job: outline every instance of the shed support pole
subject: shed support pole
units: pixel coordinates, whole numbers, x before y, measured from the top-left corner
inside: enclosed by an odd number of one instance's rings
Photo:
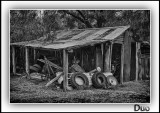
[[[26,62],[25,69],[28,77],[30,72],[29,67],[29,51],[28,47],[25,47],[25,59],[26,61],[25,64]]]
[[[103,60],[101,48],[101,45],[98,45],[96,48],[96,68],[99,67],[100,67],[103,72]]]
[[[138,75],[139,69],[139,65],[138,60],[139,62],[138,55],[138,51],[140,48],[140,43],[138,42],[136,42],[136,74],[135,81],[138,81]]]
[[[109,43],[106,43],[105,45],[104,58],[104,72],[110,72],[110,47]]]
[[[109,60],[110,71],[111,73],[112,67],[112,54],[113,42],[111,40],[110,51],[110,62]]]
[[[63,74],[64,72],[63,79],[63,87],[64,91],[67,91],[68,81],[68,53],[64,48],[63,50]]]
[[[15,53],[15,48],[16,47],[12,46],[12,59],[13,71],[14,76],[16,73],[16,66]]]
[[[34,58],[34,64],[36,61],[36,48],[33,48],[33,52]]]
[[[83,50],[81,50],[81,66],[83,67],[84,62],[83,64],[84,61],[83,60]]]
[[[104,44],[102,42],[101,46],[102,58],[102,72],[104,72]]]
[[[121,70],[120,79],[120,83],[123,84],[123,75],[124,63],[124,45],[122,43],[121,50]]]
[[[130,32],[128,31],[125,32],[124,41],[124,60],[125,58],[124,63],[124,82],[130,81],[130,72],[131,68],[130,70],[131,66],[131,41]]]

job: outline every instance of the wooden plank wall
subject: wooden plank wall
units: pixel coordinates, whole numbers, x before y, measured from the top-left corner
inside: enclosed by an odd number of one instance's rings
[[[115,43],[123,44],[124,39],[124,35],[123,34],[119,36],[112,41]]]

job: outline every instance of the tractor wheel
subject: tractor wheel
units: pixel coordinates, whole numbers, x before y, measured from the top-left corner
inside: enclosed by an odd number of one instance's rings
[[[114,87],[118,85],[118,81],[117,80],[113,75],[110,75],[106,77],[107,85],[110,87]]]

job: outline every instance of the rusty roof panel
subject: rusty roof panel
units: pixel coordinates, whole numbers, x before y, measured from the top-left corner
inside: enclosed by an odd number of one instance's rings
[[[57,40],[68,40],[72,38],[74,36],[79,34],[84,31],[86,30],[72,30],[72,31],[60,38]]]
[[[96,32],[85,38],[85,40],[92,40],[96,38],[107,31],[109,29],[101,29]]]
[[[81,40],[85,39],[96,32],[100,31],[98,30],[93,30],[87,33],[88,34],[83,34],[83,35],[77,38],[77,40]]]
[[[82,37],[87,34],[93,31],[94,30],[86,30],[82,32],[77,35],[76,35],[71,38],[71,40],[75,40],[80,38],[81,37]]]
[[[75,30],[61,31],[57,32],[57,40],[51,41],[53,40],[46,40],[46,37],[42,37],[36,40],[20,42],[15,43],[11,43],[11,45],[19,45],[35,47],[49,48],[56,49],[61,49],[73,47],[79,47],[87,45],[90,45],[102,42],[109,40],[113,40],[115,39],[128,29],[131,26],[119,26],[117,27],[111,27],[101,28],[79,29]]]

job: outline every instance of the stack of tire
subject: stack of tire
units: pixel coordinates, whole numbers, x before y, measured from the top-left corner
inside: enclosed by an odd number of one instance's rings
[[[107,89],[105,88],[116,87],[118,84],[118,82],[116,78],[112,75],[105,76],[103,73],[99,72],[95,73],[92,77],[92,79],[93,87],[98,88],[104,88]]]
[[[91,80],[92,80],[92,85],[93,87],[98,89],[102,88],[106,88],[105,89],[110,87],[114,87],[117,86],[118,83],[115,77],[111,75],[110,75],[106,77],[103,73],[99,72],[95,72],[97,73],[94,73]],[[70,79],[71,84],[74,89],[87,89],[89,86],[89,81],[86,75],[82,73],[76,73],[72,75]]]

